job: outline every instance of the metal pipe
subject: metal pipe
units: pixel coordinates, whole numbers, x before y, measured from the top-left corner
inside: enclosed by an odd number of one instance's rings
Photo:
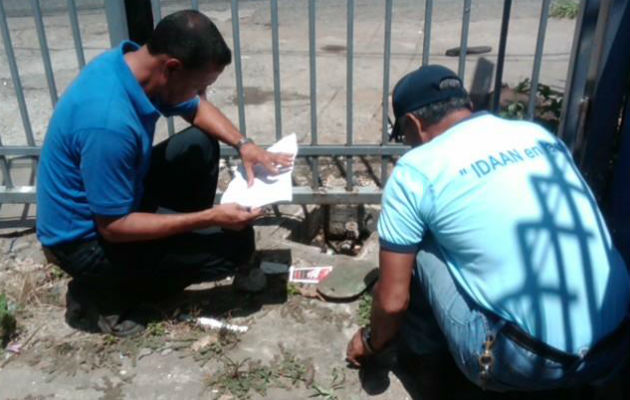
[[[469,28],[471,9],[471,0],[464,0],[464,6],[462,20],[462,24],[460,46],[460,50],[458,66],[458,74],[463,84],[465,79],[465,69],[468,40]]]
[[[388,125],[389,86],[390,61],[391,49],[391,31],[392,9],[392,0],[386,0],[385,20],[384,39],[383,73],[382,109],[382,144],[386,144],[389,140]],[[381,181],[384,183],[386,179],[387,171],[387,166],[383,158],[381,161]]]
[[[154,28],[157,24],[161,19],[161,10],[160,1],[158,0],[151,0],[152,10],[153,15],[154,19],[153,18],[154,24]]]
[[[350,192],[342,188],[330,188],[314,190],[312,188],[301,186],[293,186],[293,199],[289,202],[282,202],[278,204],[375,204],[380,203],[382,194],[379,189],[371,187],[358,187]],[[223,193],[217,193],[214,199],[216,205],[219,203]],[[0,201],[3,200],[0,193]]]
[[[52,106],[54,108],[58,99],[57,91],[55,83],[51,60],[46,38],[45,30],[39,0],[31,0],[31,5],[37,33],[45,73]]]
[[[232,25],[234,52],[235,66],[235,72],[238,106],[239,130],[245,137],[246,135],[245,107],[242,68],[242,61],[240,39],[240,26],[238,6],[238,0],[232,0],[231,3]]]
[[[423,43],[422,66],[427,65],[429,61],[430,46],[431,30],[431,21],[433,4],[433,0],[425,0],[425,13],[424,26]]]
[[[174,135],[175,133],[174,121],[173,117],[167,117],[167,123],[168,135],[169,137]]]
[[[353,40],[354,34],[354,0],[348,0],[347,5],[347,64],[346,111],[346,120],[347,136],[346,145],[351,147],[353,144],[353,70],[354,44]],[[347,157],[346,170],[346,189],[351,191],[354,185],[353,178],[353,160],[352,156]]]
[[[544,44],[548,18],[550,5],[550,0],[543,0],[539,25],[533,68],[527,113],[526,117],[528,120],[532,120],[534,116],[536,102],[540,71],[543,53]]]
[[[585,170],[585,175],[589,177],[588,165],[585,164],[586,154],[586,149],[589,147],[586,129],[587,125],[587,117],[590,112],[593,104],[593,100],[597,94],[597,85],[599,81],[599,77],[605,65],[604,55],[607,47],[607,33],[610,21],[610,14],[613,8],[611,2],[604,2],[600,6],[592,39],[590,60],[586,74],[584,89],[584,96],[581,103],[580,113],[577,124],[574,155],[574,159],[579,167]],[[598,192],[595,187],[594,193]]]
[[[29,117],[20,77],[12,44],[9,31],[4,8],[2,0],[0,2],[0,29],[2,33],[3,43],[5,50],[14,88],[23,125],[26,135],[27,143],[32,146],[34,146],[35,142]]]
[[[409,150],[409,146],[395,145],[370,145],[356,144],[351,147],[344,145],[308,145],[300,146],[298,157],[323,156],[397,156],[402,155]],[[41,152],[41,146],[24,146],[20,145],[16,146],[10,146],[0,146],[0,156],[7,155],[11,155],[29,157],[37,157]],[[232,146],[221,145],[221,155],[227,157],[234,156],[238,156],[238,152]],[[183,130],[198,129],[194,127],[190,127]]]
[[[317,95],[316,72],[316,7],[315,0],[309,0],[309,7],[308,11],[309,23],[309,60],[310,82],[310,117],[311,129],[311,145],[317,145],[318,141],[317,126]],[[319,174],[318,159],[314,157],[311,164],[312,184],[313,189],[319,187]]]
[[[497,67],[495,77],[495,82],[492,105],[492,109],[495,114],[498,111],[500,106],[500,97],[502,85],[502,79],[505,55],[509,22],[512,2],[511,0],[504,0],[503,13],[500,34],[500,39],[497,60]]]
[[[315,0],[309,0],[309,7],[308,11],[309,23],[309,55],[310,89],[310,102],[311,144],[314,145],[318,143],[317,128],[317,95],[316,72],[316,22],[315,12],[316,14]]]
[[[108,29],[110,40],[110,45],[113,47],[117,46],[121,41],[129,39],[129,32],[127,23],[127,19],[124,0],[108,0],[104,2]]]
[[[278,26],[278,11],[277,0],[271,0],[270,3],[271,12],[272,42],[273,64],[274,88],[275,121],[276,139],[280,139],[282,135],[281,106],[280,70],[279,61],[279,49]]]
[[[80,69],[84,67],[85,63],[85,59],[82,44],[81,36],[76,7],[75,0],[67,0],[68,9],[69,13],[69,17],[72,31],[77,60]]]
[[[9,170],[9,164],[6,157],[2,154],[0,154],[0,168],[2,172],[3,182],[3,184],[8,188],[12,188],[14,187],[11,176]],[[0,137],[0,150],[4,148],[3,147],[1,136]]]
[[[558,135],[567,145],[575,155],[577,140],[577,136],[581,106],[584,99],[586,80],[590,57],[592,41],[594,35],[600,0],[582,0],[577,18],[572,44],[571,55],[566,78],[566,82],[558,131]]]
[[[153,17],[154,28],[159,22],[162,18],[161,7],[159,0],[151,0],[152,11],[154,18]],[[175,134],[175,129],[173,117],[167,117],[167,130],[169,138]]]

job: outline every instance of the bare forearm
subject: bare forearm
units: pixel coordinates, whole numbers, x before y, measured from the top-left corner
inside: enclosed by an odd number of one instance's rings
[[[158,239],[207,227],[213,224],[212,217],[212,213],[208,211],[178,214],[160,214],[136,212],[128,214],[127,216],[110,221],[97,221],[101,235],[107,240],[113,242],[126,242]]]
[[[207,100],[201,99],[197,112],[193,120],[191,121],[193,125],[217,139],[231,146],[235,146],[243,136],[239,132],[237,128],[232,123],[222,112]]]
[[[371,328],[372,332],[371,343],[372,347],[377,351],[385,347],[396,335],[401,325],[406,308],[394,309],[389,310],[383,307],[384,300],[380,285],[377,283],[375,290],[375,294],[372,305],[371,320]]]

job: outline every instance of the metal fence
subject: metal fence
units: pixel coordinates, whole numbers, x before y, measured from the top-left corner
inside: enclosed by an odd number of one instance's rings
[[[310,144],[301,146],[298,156],[308,159],[311,186],[294,187],[294,203],[375,203],[380,201],[381,189],[394,160],[407,150],[404,146],[387,144],[391,126],[389,119],[389,106],[393,0],[383,2],[384,30],[381,128],[381,143],[372,145],[356,144],[353,126],[354,58],[354,46],[355,0],[347,0],[346,41],[346,144],[334,145],[320,144],[318,139],[316,38],[317,0],[307,0],[308,14],[308,44],[310,103]],[[35,202],[34,172],[28,185],[13,185],[11,166],[17,160],[32,159],[34,171],[40,149],[35,143],[7,20],[3,4],[0,0],[0,29],[26,139],[26,145],[3,145],[0,131],[0,166],[4,183],[0,188],[0,205],[9,203],[28,204]],[[273,68],[273,78],[275,137],[280,138],[283,134],[280,65],[281,61],[279,37],[278,0],[269,0],[271,23],[271,45]],[[238,125],[243,135],[247,134],[243,79],[243,59],[241,52],[239,1],[231,0],[230,5],[234,59],[235,83],[238,102]],[[526,117],[533,119],[545,36],[551,0],[542,0],[539,21]],[[57,102],[57,89],[39,0],[30,1],[52,106]],[[512,4],[512,0],[504,0],[498,52],[494,77],[494,93],[491,110],[497,112],[503,79],[503,72]],[[124,0],[106,0],[105,7],[111,43],[113,45],[128,37]],[[321,188],[319,157],[341,158],[340,166],[346,179],[345,187]],[[357,158],[368,157],[378,160],[374,165],[380,165],[380,179],[375,179],[378,185],[360,186],[355,183],[353,171]],[[467,51],[472,0],[463,0],[458,63],[458,72],[463,79],[467,63]],[[75,47],[78,67],[86,65],[75,0],[67,0],[67,12]],[[432,15],[437,2],[424,0],[424,16],[422,53],[418,55],[422,65],[430,62]],[[154,20],[159,22],[162,12],[160,0],[151,0]],[[222,148],[222,156],[229,158],[238,156],[233,148]],[[169,135],[175,132],[173,121],[169,118],[168,127]],[[198,10],[198,1],[192,0],[189,6]],[[24,224],[23,220],[11,222],[17,225]]]

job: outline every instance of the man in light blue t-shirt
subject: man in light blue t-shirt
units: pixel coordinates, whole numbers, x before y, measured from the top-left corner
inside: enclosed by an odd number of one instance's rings
[[[257,269],[247,268],[254,249],[254,233],[250,224],[262,211],[231,204],[213,206],[219,170],[219,141],[236,147],[252,184],[254,166],[259,163],[274,174],[276,167],[290,165],[291,158],[286,155],[269,153],[245,138],[221,112],[205,98],[206,88],[213,84],[231,60],[231,52],[215,25],[203,13],[185,9],[165,17],[156,27],[147,43],[143,46],[127,41],[92,60],[66,90],[54,110],[43,145],[38,174],[37,235],[45,249],[72,278],[68,288],[66,320],[72,327],[123,336],[140,331],[146,324],[148,314],[141,309],[144,302],[172,294],[195,282],[218,279],[236,273],[235,287],[252,291],[260,290],[264,285],[264,275]],[[157,120],[161,116],[179,115],[197,128],[185,130],[154,146],[153,137]],[[175,213],[156,213],[159,207],[169,209]],[[214,228],[203,233],[195,231]]]
[[[407,352],[425,356],[448,350],[463,373],[478,386],[495,390],[541,390],[603,380],[622,367],[628,356],[628,308],[630,300],[630,282],[627,268],[614,246],[594,198],[563,143],[541,127],[530,122],[505,120],[486,113],[472,113],[469,97],[456,74],[442,66],[432,65],[415,70],[398,81],[393,93],[393,107],[396,118],[393,134],[413,147],[398,162],[385,188],[378,228],[380,239],[380,277],[375,292],[370,325],[358,331],[348,345],[348,360],[359,365],[399,334]]]

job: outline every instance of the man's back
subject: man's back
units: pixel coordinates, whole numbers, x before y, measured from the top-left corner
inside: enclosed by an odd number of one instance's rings
[[[518,325],[532,335],[557,348],[573,353],[587,347],[617,327],[628,307],[629,285],[627,269],[612,244],[606,227],[592,195],[577,171],[565,147],[550,134],[535,124],[503,120],[489,115],[481,115],[461,122],[426,144],[411,151],[399,161],[385,191],[383,212],[379,224],[380,239],[392,244],[404,246],[418,243],[427,231],[432,232],[443,251],[451,273],[461,287],[477,304]]]
[[[92,214],[106,215],[128,212],[138,201],[142,191],[142,177],[148,168],[155,123],[160,114],[147,97],[123,59],[123,52],[138,49],[136,44],[126,42],[105,53],[89,63],[62,96],[51,119],[42,152],[38,175],[38,237],[46,247],[75,240],[91,240],[97,236]],[[126,171],[130,178],[132,189],[124,188],[126,182],[119,183],[122,157],[128,159]],[[112,175],[115,179],[105,179]]]

